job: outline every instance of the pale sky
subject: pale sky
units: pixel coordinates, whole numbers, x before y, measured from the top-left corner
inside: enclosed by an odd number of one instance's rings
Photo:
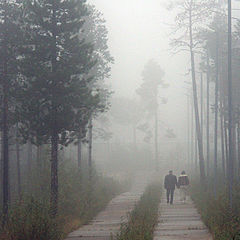
[[[186,66],[175,56],[170,58],[169,37],[170,31],[169,24],[173,24],[173,17],[170,12],[165,9],[164,0],[124,0],[92,0],[88,2],[94,3],[99,10],[104,14],[109,32],[109,44],[111,52],[115,59],[115,63],[112,70],[111,82],[116,94],[125,95],[132,95],[141,82],[141,74],[143,67],[148,60],[152,58],[156,59],[165,71],[166,73],[165,80],[170,83],[180,77],[181,74],[185,72]],[[174,73],[170,70],[172,66],[174,69]]]
[[[166,10],[166,0],[89,0],[88,3],[92,3],[103,13],[109,33],[109,44],[111,53],[115,59],[115,63],[112,68],[110,82],[116,96],[120,96],[135,97],[135,91],[140,85],[142,80],[141,75],[143,68],[147,61],[153,58],[158,62],[165,72],[165,81],[171,85],[168,89],[160,89],[159,95],[168,97],[168,104],[160,106],[160,110],[161,120],[166,122],[166,126],[174,129],[178,135],[182,134],[186,124],[186,96],[183,94],[187,91],[183,88],[187,85],[183,82],[189,77],[183,76],[189,69],[188,57],[181,55],[172,55],[169,45],[171,30],[171,24],[174,24],[174,14]]]

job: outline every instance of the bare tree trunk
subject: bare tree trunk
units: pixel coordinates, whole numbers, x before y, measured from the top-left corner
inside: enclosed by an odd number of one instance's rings
[[[234,173],[234,169],[233,162],[234,164],[233,153],[233,145],[232,143],[233,133],[232,104],[232,1],[228,0],[228,124],[229,124],[228,128],[229,146],[228,173],[228,191],[229,205],[230,209],[232,209],[232,205],[233,185]]]
[[[190,112],[190,102],[189,95],[187,95],[187,161],[190,167],[191,162],[190,161],[190,117],[191,119]]]
[[[92,116],[89,121],[89,137],[88,152],[88,162],[89,176],[90,180],[92,177],[92,131],[93,127],[92,122]]]
[[[159,165],[158,152],[158,108],[155,113],[155,157],[156,167],[156,171],[160,170],[159,169]]]
[[[201,80],[200,87],[200,91],[201,95],[200,93],[201,97],[200,95],[201,99],[200,97],[201,103],[201,129],[202,139],[203,137],[203,73],[201,73]]]
[[[56,30],[57,26],[56,13],[57,4],[56,6],[56,0],[52,0],[52,16],[51,20],[52,26],[52,39],[51,60],[53,77],[52,82],[53,87],[52,110],[52,124],[51,128],[52,132],[51,137],[51,186],[50,201],[51,217],[55,218],[57,214],[58,210],[58,143],[59,141],[57,129],[57,104],[56,102],[54,89],[56,85],[57,84],[55,79],[57,70],[57,43]]]
[[[29,141],[28,140],[27,147],[27,164],[28,178],[29,184],[31,184],[32,170],[32,143]]]
[[[8,101],[9,87],[8,82],[7,55],[7,37],[8,39],[7,32],[7,2],[8,1],[4,0],[4,24],[3,28],[4,33],[3,46],[3,70],[2,79],[3,89],[3,100],[2,111],[3,117],[2,121],[3,135],[3,150],[2,148],[3,154],[3,206],[2,215],[3,213],[2,223],[3,227],[5,226],[7,219],[8,215],[9,195],[9,149],[8,140],[9,142],[8,135],[9,131],[8,120]]]
[[[238,147],[238,176],[240,179],[240,121],[238,121],[237,132],[237,142],[238,144],[237,143]]]
[[[228,149],[229,151],[228,144],[228,136],[227,125],[226,116],[224,116],[224,132],[225,144],[226,160],[226,171],[228,176],[229,171],[228,166],[229,168],[229,154]]]
[[[223,107],[222,96],[221,98],[220,104],[221,108],[221,113],[220,117],[221,125],[221,145],[222,161],[222,169],[224,177],[225,178],[226,169],[225,168],[225,147],[224,140],[225,142],[224,135],[224,118],[223,116],[224,112]]]
[[[37,164],[39,172],[43,171],[42,170],[42,155],[41,157],[42,151],[42,145],[38,145],[37,148]]]
[[[198,169],[198,147],[197,134],[195,129],[194,133],[195,131],[195,142],[194,140],[195,146],[195,170],[197,173]]]
[[[0,178],[1,176],[0,181],[0,188],[3,189],[3,142],[2,131],[0,131]]]
[[[53,133],[51,139],[51,197],[50,201],[51,207],[51,216],[54,217],[57,215],[58,207],[58,135],[55,129],[54,128]]]
[[[78,158],[78,169],[81,170],[82,155],[82,143],[80,135],[78,138],[77,152],[78,152],[77,160]]]
[[[190,49],[191,61],[192,79],[193,95],[194,101],[195,119],[196,127],[196,131],[198,142],[199,163],[200,171],[200,176],[202,185],[205,185],[205,174],[204,163],[203,146],[201,130],[200,126],[199,115],[198,100],[197,91],[197,87],[195,73],[195,62],[193,48],[193,43],[192,24],[192,10],[190,10],[189,15],[189,22],[190,42]],[[193,3],[193,0],[191,0],[191,7]]]
[[[215,62],[216,66],[215,81],[215,120],[214,139],[214,189],[213,189],[215,200],[216,198],[217,190],[217,171],[218,165],[217,161],[218,157],[218,100],[219,82],[219,78],[218,80],[219,74],[219,66],[218,62],[219,62],[218,56],[218,52],[219,44],[218,34],[216,32],[216,57]]]
[[[232,143],[233,147],[232,145],[233,151],[232,150],[233,162],[233,167],[234,177],[237,173],[237,170],[236,157],[237,156],[236,151],[237,144],[236,143],[236,139],[237,135],[236,130],[236,125],[235,123],[233,127],[232,131],[233,129],[232,138]]]
[[[209,102],[210,96],[209,98],[210,92],[210,72],[209,57],[208,48],[207,51],[207,115],[206,138],[206,149],[207,167],[207,176],[211,175],[210,174],[210,142],[209,140],[210,136],[209,118],[210,106],[210,100]]]
[[[195,142],[194,137],[194,108],[193,103],[192,99],[193,100],[191,96],[191,158],[192,168],[194,165],[194,140]]]
[[[21,173],[20,158],[20,152],[19,141],[18,137],[19,139],[18,132],[18,123],[16,126],[16,153],[17,169],[17,184],[18,194],[18,198],[21,199]]]

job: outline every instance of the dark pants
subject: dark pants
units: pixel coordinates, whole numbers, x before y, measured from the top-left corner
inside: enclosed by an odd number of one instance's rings
[[[167,189],[167,193],[166,191],[167,197],[167,203],[169,203],[169,196],[170,198],[170,204],[174,203],[173,202],[174,193],[174,189]]]

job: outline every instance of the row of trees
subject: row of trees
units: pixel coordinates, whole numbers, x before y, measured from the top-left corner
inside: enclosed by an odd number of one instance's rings
[[[92,5],[87,5],[86,1],[66,0],[41,0],[11,1],[5,0],[0,3],[0,62],[2,111],[1,112],[2,131],[3,185],[3,224],[6,222],[9,202],[9,132],[15,129],[16,144],[30,142],[39,147],[44,144],[51,144],[51,195],[50,200],[52,217],[56,216],[58,203],[58,155],[59,145],[66,146],[70,143],[76,142],[80,145],[86,134],[89,122],[91,130],[91,119],[99,113],[105,111],[108,107],[108,98],[110,93],[103,80],[109,76],[110,66],[113,60],[108,50],[107,41],[107,31],[101,14]]]
[[[176,38],[172,43],[173,47],[182,50],[186,50],[190,52],[191,64],[193,98],[195,115],[195,122],[198,148],[200,172],[202,183],[206,184],[206,172],[209,177],[211,165],[213,166],[214,180],[214,187],[213,192],[216,197],[216,189],[218,174],[220,171],[228,180],[229,199],[230,207],[232,204],[232,191],[233,179],[239,175],[240,164],[239,111],[239,56],[238,43],[240,34],[239,29],[240,20],[235,18],[234,31],[232,35],[231,30],[232,23],[231,8],[231,0],[228,7],[223,3],[218,1],[189,0],[180,1],[175,5],[179,11],[176,18],[177,28],[176,30],[181,32],[180,37]],[[204,91],[206,98],[206,117],[205,121],[200,121],[199,111],[198,102],[199,104],[196,76],[196,66],[195,61],[196,55],[199,60],[199,68],[202,78],[206,79],[206,91]],[[213,120],[213,151],[211,155],[210,142],[211,120]],[[213,97],[210,93],[210,82],[212,81],[215,87]],[[213,106],[214,117],[210,120],[210,106],[212,100]],[[206,152],[204,152],[203,143],[203,136],[206,141]],[[204,128],[203,122],[206,122],[206,132]],[[207,164],[205,164],[204,155],[205,155]],[[221,150],[221,159],[219,153]],[[213,161],[210,160],[213,155]],[[221,142],[217,141],[221,138]],[[233,41],[233,46],[230,45]],[[219,159],[222,160],[221,164]]]

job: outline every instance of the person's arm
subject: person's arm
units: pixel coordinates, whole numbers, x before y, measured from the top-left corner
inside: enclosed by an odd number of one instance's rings
[[[165,176],[164,183],[164,188],[167,189],[167,176]]]
[[[186,178],[186,185],[189,185],[189,179],[187,175]]]
[[[178,183],[176,175],[175,177],[175,184],[178,189]]]

